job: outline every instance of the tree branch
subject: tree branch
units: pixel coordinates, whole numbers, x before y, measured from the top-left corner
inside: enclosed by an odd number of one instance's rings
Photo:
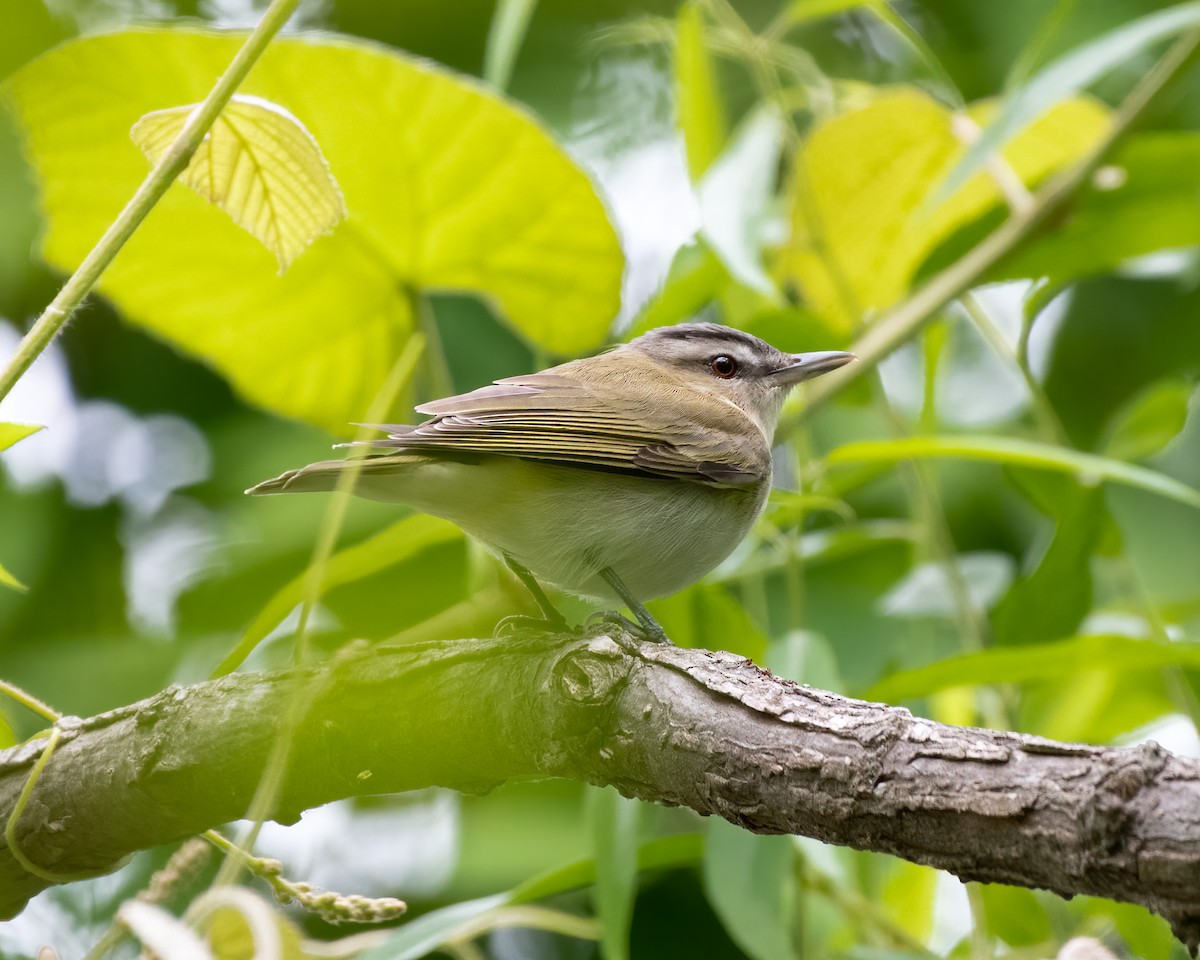
[[[883,852],[950,871],[961,878],[1044,888],[1068,897],[1082,892],[1141,904],[1169,920],[1176,935],[1193,950],[1200,941],[1200,761],[1173,756],[1155,744],[1119,749],[1057,743],[1030,736],[934,724],[895,707],[852,700],[780,680],[735,655],[645,644],[614,631],[586,636],[469,640],[378,648],[328,665],[269,674],[239,674],[185,688],[170,688],[148,700],[86,720],[63,720],[61,743],[38,781],[15,833],[22,852],[41,868],[60,874],[109,871],[134,850],[187,837],[245,814],[271,746],[298,695],[308,707],[293,729],[292,761],[273,816],[289,823],[304,809],[337,799],[439,785],[476,793],[515,776],[541,774],[615,785],[625,794],[718,815],[759,833],[800,833],[836,844]],[[8,816],[45,742],[33,741],[0,753],[0,816]],[[25,872],[6,848],[0,851],[0,916],[13,916],[48,882]]]

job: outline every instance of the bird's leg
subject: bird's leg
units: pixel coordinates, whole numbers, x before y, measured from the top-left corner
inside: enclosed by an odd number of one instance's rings
[[[610,567],[602,567],[599,572],[600,576],[609,584],[634,615],[647,639],[653,642],[666,644],[670,642],[661,626],[644,606],[630,591],[614,570]]]
[[[501,620],[496,629],[497,634],[504,628],[509,626],[528,627],[534,626],[547,631],[562,632],[570,630],[566,620],[554,607],[530,571],[510,556],[503,554],[504,562],[530,593],[541,612],[543,619],[519,616],[507,617]]]

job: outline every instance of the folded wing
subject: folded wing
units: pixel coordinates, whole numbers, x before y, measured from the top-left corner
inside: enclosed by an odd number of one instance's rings
[[[553,462],[581,467],[679,479],[715,486],[742,487],[761,482],[769,469],[769,451],[745,442],[745,427],[732,432],[727,426],[737,411],[721,410],[726,424],[713,423],[711,417],[696,417],[695,397],[670,385],[588,382],[550,371],[500,381],[472,392],[424,404],[416,409],[432,418],[416,426],[381,426],[390,437],[370,443],[376,449],[453,455],[457,453],[487,454]]]

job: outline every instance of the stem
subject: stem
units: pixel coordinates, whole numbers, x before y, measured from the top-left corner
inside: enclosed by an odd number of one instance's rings
[[[308,568],[305,596],[299,614],[293,658],[298,665],[306,661],[310,619],[323,591],[326,569],[336,547],[348,509],[350,497],[361,473],[363,456],[361,452],[350,459],[346,468],[339,474],[333,497],[323,516]],[[352,442],[356,445],[367,443],[378,430],[369,424],[379,423],[387,419],[401,390],[410,381],[420,357],[426,349],[426,339],[419,333],[413,333],[401,351],[367,411],[366,418],[367,426],[360,426]]]
[[[33,712],[54,723],[61,719],[62,715],[47,704],[26,691],[6,681],[0,680],[0,695],[6,696]]]
[[[310,684],[298,686],[287,708],[288,722],[281,727],[272,747],[247,815],[251,823],[236,846],[242,850],[243,858],[229,856],[229,848],[213,883],[214,888],[233,883],[252,852],[261,828],[280,794],[293,744],[294,729],[304,718],[314,699],[320,692],[323,674],[318,673]],[[301,667],[307,658],[309,622],[324,587],[326,569],[334,551],[348,508],[350,495],[362,470],[362,457],[354,457],[339,475],[333,498],[323,517],[307,573],[306,594],[300,609],[293,660]],[[412,333],[368,410],[368,420],[373,422],[385,418],[404,384],[408,382],[425,347],[425,338],[419,333]],[[222,669],[233,670],[253,648],[236,651],[222,663]],[[374,431],[370,426],[361,427],[355,442],[362,442]]]
[[[795,430],[799,423],[858,377],[873,369],[882,359],[918,332],[935,312],[968,289],[1028,237],[1042,223],[1065,204],[1139,118],[1156,95],[1188,64],[1200,43],[1200,30],[1191,31],[1178,39],[1149,72],[1145,74],[1115,112],[1109,131],[1086,155],[1035,193],[1032,205],[1024,213],[1016,213],[952,265],[944,269],[868,329],[852,349],[861,361],[811,383],[805,408],[786,417],[776,432],[777,443]]]
[[[436,318],[427,296],[414,287],[406,286],[405,293],[417,328],[424,337],[427,366],[426,371],[428,381],[427,385],[435,398],[449,396],[454,393],[454,382]]]
[[[968,882],[964,886],[968,901],[972,924],[971,935],[971,957],[975,960],[991,960],[994,954],[989,940],[986,923],[986,908],[981,887],[978,883]]]
[[[271,41],[299,4],[299,0],[272,0],[271,5],[203,102],[193,111],[175,139],[165,151],[131,199],[22,340],[16,352],[0,375],[0,401],[8,394],[33,362],[46,348],[75,312],[120,250],[189,162],[210,128]]]

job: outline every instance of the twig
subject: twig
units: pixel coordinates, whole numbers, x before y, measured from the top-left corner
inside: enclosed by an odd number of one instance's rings
[[[1200,43],[1200,31],[1191,31],[1178,39],[1148,73],[1144,75],[1115,112],[1107,133],[1086,155],[1033,194],[1033,203],[1023,212],[1014,212],[1004,223],[952,265],[943,270],[868,328],[852,349],[860,361],[810,384],[803,409],[787,411],[775,437],[781,442],[806,418],[857,378],[874,369],[879,362],[915,334],[940,309],[975,284],[1067,202],[1141,116],[1154,97],[1188,64]]]

